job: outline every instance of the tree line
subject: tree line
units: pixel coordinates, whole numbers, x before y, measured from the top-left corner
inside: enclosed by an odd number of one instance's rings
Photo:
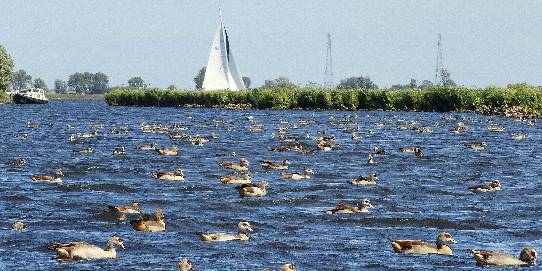
[[[0,91],[6,91],[10,89],[17,91],[31,86],[60,93],[97,94],[104,94],[110,90],[109,81],[109,77],[105,74],[101,72],[92,73],[90,72],[77,72],[69,76],[67,80],[59,79],[55,80],[53,88],[50,90],[44,80],[40,78],[34,78],[23,69],[15,71],[13,71],[13,60],[4,47],[0,45]],[[343,79],[335,87],[341,89],[376,89],[379,87],[367,76],[361,75]],[[286,77],[281,76],[275,79],[266,80],[261,87],[269,89],[276,88],[295,88],[300,86]],[[411,79],[409,83],[405,84],[393,84],[390,89],[422,89],[430,87],[435,84],[428,80],[424,80],[419,85],[415,79]],[[444,69],[440,69],[440,75],[441,81],[436,83],[436,85],[448,87],[456,86],[456,83],[452,80],[449,72]],[[151,85],[147,83],[139,76],[134,76],[127,81],[127,87],[142,89],[147,88]],[[202,89],[206,68],[204,65],[198,72],[194,78],[195,88]],[[322,88],[320,84],[309,81],[303,86],[313,88]],[[248,77],[242,77],[244,83],[246,88],[250,88],[252,80]],[[175,85],[170,85],[167,89],[172,90],[176,90]]]

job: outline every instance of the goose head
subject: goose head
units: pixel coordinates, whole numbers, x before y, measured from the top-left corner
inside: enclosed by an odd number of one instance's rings
[[[165,219],[164,218],[163,210],[159,208],[158,207],[155,211],[155,216],[157,220]]]
[[[289,160],[288,159],[284,159],[283,161],[283,165],[287,165],[290,164]]]
[[[172,144],[171,147],[171,149],[176,151],[177,149],[177,145],[176,144]]]
[[[258,185],[258,187],[263,190],[265,190],[268,186],[269,188],[269,185],[267,181],[261,181]]]
[[[184,177],[184,173],[182,169],[178,169],[175,171],[175,175],[182,176]]]
[[[241,159],[240,160],[240,165],[244,167],[248,166],[249,165],[249,161],[247,159],[243,158]]]
[[[536,265],[537,257],[537,252],[532,248],[525,248],[521,251],[520,256],[520,260],[527,263],[532,266]]]
[[[295,271],[297,270],[293,264],[286,264],[282,266],[281,271]]]
[[[119,236],[115,235],[114,234],[108,242],[108,247],[114,248],[114,246],[118,246],[122,248],[122,249],[126,249],[125,248],[123,241]]]
[[[357,203],[358,207],[363,208],[373,208],[373,205],[372,205],[370,200],[368,199],[365,199],[361,200]]]
[[[437,245],[441,246],[447,243],[457,243],[457,242],[452,236],[452,235],[446,232],[443,232],[439,234],[437,238]]]
[[[501,184],[499,180],[496,180],[492,182],[491,185],[492,188],[501,188]]]
[[[192,270],[192,265],[191,261],[187,258],[186,258],[179,262],[179,271],[187,271]]]
[[[253,230],[249,222],[243,221],[241,222],[239,222],[238,227],[240,231],[244,232],[249,231],[249,232],[253,232]]]
[[[140,206],[138,202],[134,202],[134,204],[133,202],[131,208],[136,211],[140,211]]]
[[[64,176],[64,175],[61,169],[57,169],[55,172],[55,177],[57,177]]]

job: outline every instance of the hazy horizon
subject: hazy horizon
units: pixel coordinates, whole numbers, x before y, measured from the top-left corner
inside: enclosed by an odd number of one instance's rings
[[[242,74],[251,78],[253,87],[262,85],[265,80],[284,76],[301,85],[309,81],[323,83],[325,64],[327,32],[332,35],[335,84],[345,77],[367,75],[382,88],[398,83],[407,84],[412,77],[419,81],[434,80],[437,36],[442,32],[443,40],[444,66],[459,85],[481,87],[523,82],[541,86],[542,52],[536,42],[542,41],[542,2],[533,0],[520,2],[498,1],[339,1],[269,1],[263,2],[222,0],[221,4],[233,51]],[[6,16],[0,26],[0,44],[5,46],[15,61],[15,70],[24,69],[34,78],[41,77],[51,89],[55,79],[67,80],[68,76],[76,72],[103,72],[109,76],[111,86],[125,84],[130,77],[140,76],[152,86],[164,88],[172,84],[185,89],[194,87],[193,78],[201,67],[206,65],[209,51],[218,23],[218,1],[51,1],[0,1]]]

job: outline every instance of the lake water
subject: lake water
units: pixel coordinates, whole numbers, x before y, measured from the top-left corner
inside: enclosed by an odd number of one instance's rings
[[[52,101],[46,105],[0,105],[0,205],[2,217],[0,236],[0,270],[176,270],[179,259],[189,257],[198,270],[279,270],[284,263],[294,263],[299,270],[473,270],[476,264],[468,249],[509,252],[517,256],[523,247],[530,246],[541,252],[542,222],[542,162],[542,144],[540,128],[517,120],[471,114],[452,114],[457,120],[443,120],[440,113],[307,111],[231,111],[216,109],[109,107],[103,101]],[[118,250],[117,260],[57,262],[55,252],[45,249],[50,242],[86,241],[103,247],[112,234],[118,234],[125,240],[126,250]],[[233,186],[222,185],[217,178],[232,173],[218,167],[219,160],[237,161],[241,156],[249,159],[254,181],[267,180],[270,185],[267,197],[241,198]],[[340,146],[332,151],[305,155],[298,152],[269,152],[268,147],[289,144],[272,137],[278,128],[297,124],[301,120],[309,120],[309,126],[290,130],[285,134],[299,136],[304,144],[315,148],[316,143],[305,136],[322,136],[316,131],[326,128]],[[106,205],[126,205],[138,201],[145,211],[151,213],[156,207],[164,210],[167,231],[163,233],[135,232],[127,221],[117,221],[108,211]],[[451,245],[454,256],[412,256],[393,253],[388,239],[417,239],[433,242],[440,231],[450,232],[459,243]],[[185,140],[170,139],[167,134],[143,133],[139,127],[142,122],[157,124],[181,124],[189,127],[187,134],[209,135],[212,131],[219,137],[198,148]],[[236,226],[240,220],[249,221],[255,229],[250,241],[211,243],[202,242],[194,232],[236,232]],[[311,179],[299,181],[282,180],[280,171],[263,170],[258,160],[291,160],[289,172],[311,167],[315,173]],[[363,198],[369,198],[374,206],[368,214],[328,215],[321,213],[341,202],[352,204]],[[152,141],[165,148],[176,142],[180,150],[178,156],[161,156],[151,151],[137,151],[134,146]],[[503,190],[495,193],[475,194],[466,189],[468,185],[490,182],[495,179],[502,181]],[[172,171],[179,167],[184,170],[185,180],[181,182],[156,181],[151,174],[157,170]],[[90,132],[92,124],[104,124],[97,138],[70,144],[67,137],[78,132]],[[50,175],[59,167],[66,174],[61,184],[34,183],[31,174]],[[380,182],[375,186],[353,186],[347,183],[359,176],[366,176],[374,172],[379,175]],[[418,121],[416,127],[430,127],[433,133],[421,133],[396,127],[413,120]],[[375,157],[376,164],[366,164],[367,157],[375,144],[387,152]],[[425,157],[399,152],[399,147],[421,146]],[[468,133],[456,134],[449,131],[459,120],[469,124]],[[468,150],[464,143],[484,140],[488,146],[482,151]],[[266,128],[260,134],[248,130],[250,115]],[[27,223],[28,231],[20,233],[10,229],[17,219]],[[361,140],[354,141],[344,127],[360,127]],[[127,135],[110,134],[112,124],[131,129]],[[28,165],[18,168],[9,167],[9,160],[27,158]],[[506,129],[500,133],[489,132],[487,128],[489,121]],[[92,145],[95,153],[81,154],[72,150]],[[126,156],[112,155],[113,149],[118,146],[126,147]],[[527,139],[511,140],[511,133],[524,133]],[[40,129],[26,129],[28,121],[40,124]],[[28,140],[22,141],[14,137],[19,133],[28,133]],[[237,157],[216,157],[235,150]],[[348,126],[336,124],[347,117],[351,121]]]

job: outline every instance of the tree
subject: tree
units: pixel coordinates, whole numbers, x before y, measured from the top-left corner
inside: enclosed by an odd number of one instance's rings
[[[44,90],[48,90],[47,86],[44,80],[40,78],[36,78],[35,80],[34,78],[33,87],[35,88],[39,88]]]
[[[418,88],[417,83],[418,82],[414,79],[411,79],[409,84],[409,88],[411,89],[415,89]]]
[[[243,83],[244,81],[245,88],[250,88],[251,83],[251,79],[248,77],[242,77]]]
[[[109,83],[107,75],[103,73],[99,72],[95,74],[87,72],[81,73],[77,72],[77,73],[70,75],[67,83],[69,87],[73,90],[78,93],[91,94],[101,94],[106,92],[109,88],[108,83]]]
[[[170,90],[176,90],[176,86],[174,85],[170,85],[170,87],[169,85],[167,89]]]
[[[6,91],[11,83],[13,79],[13,67],[14,67],[12,58],[11,57],[5,48],[1,45],[0,46],[0,91]]]
[[[312,81],[307,81],[307,84],[306,82],[305,87],[309,88],[313,88],[318,89],[316,88],[321,88],[321,86],[318,82]]]
[[[143,79],[141,77],[137,76],[138,77],[134,77],[128,80],[128,84],[130,87],[137,88],[143,88],[145,87],[145,83]]]
[[[414,89],[418,88],[417,83],[418,82],[414,79],[411,79],[409,84],[404,85],[400,84],[393,85],[389,88],[392,89]]]
[[[338,88],[345,89],[374,89],[378,88],[378,86],[372,82],[372,81],[369,77],[365,77],[362,75],[359,77],[352,77],[344,79],[339,83]]]
[[[102,94],[108,91],[109,87],[109,83],[108,76],[105,74],[101,72],[96,72],[91,78],[91,87],[90,89],[92,94]]]
[[[265,80],[265,82],[263,86],[263,88],[293,88],[297,87],[297,85],[290,81],[290,79],[281,76],[279,78],[271,80]]]
[[[433,86],[433,83],[431,81],[427,80],[423,80],[421,86],[420,84],[419,88],[424,89],[428,88]]]
[[[196,85],[196,89],[202,89],[204,79],[206,70],[206,66],[205,66],[201,68],[196,76],[195,78],[194,76],[194,81]]]
[[[456,86],[456,84],[451,78],[450,73],[444,68],[440,70],[441,80],[442,80],[441,82],[442,86],[447,87],[452,87]]]
[[[28,75],[25,70],[19,70],[15,72],[14,71],[12,78],[13,78],[12,82],[12,86],[13,90],[21,90],[25,88],[32,83],[32,76]]]
[[[66,81],[58,79],[54,81],[54,85],[55,83],[54,90],[56,93],[60,93],[62,94],[67,93],[68,86]]]

